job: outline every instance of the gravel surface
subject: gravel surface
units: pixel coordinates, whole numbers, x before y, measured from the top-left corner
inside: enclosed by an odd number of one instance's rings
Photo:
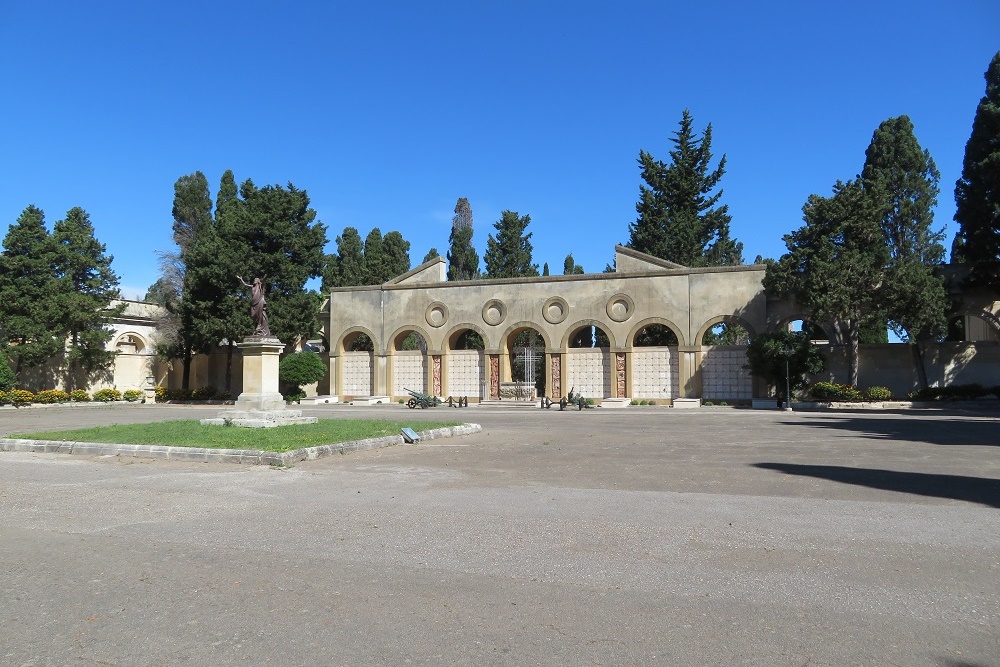
[[[326,406],[304,410],[321,417],[370,416],[466,420],[484,425],[481,434],[309,461],[287,468],[40,454],[0,453],[0,665],[638,665],[921,665],[983,667],[1000,665],[1000,419],[983,412],[793,413],[728,409],[677,411],[660,408],[573,412]],[[205,416],[219,410],[189,405],[0,410],[0,436],[24,430]]]

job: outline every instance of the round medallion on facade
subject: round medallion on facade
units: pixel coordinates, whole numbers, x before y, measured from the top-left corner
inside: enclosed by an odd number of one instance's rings
[[[607,304],[606,309],[609,318],[616,322],[623,322],[629,319],[634,312],[635,307],[632,299],[627,294],[617,294],[610,298]]]
[[[432,327],[438,328],[442,326],[448,321],[449,313],[447,306],[440,302],[433,302],[428,307],[425,313],[425,321]]]
[[[568,314],[569,308],[568,304],[565,299],[558,297],[550,297],[544,304],[542,308],[542,315],[545,320],[552,324],[558,324],[565,320]]]
[[[492,299],[485,304],[482,311],[482,316],[485,323],[489,325],[494,326],[501,324],[505,319],[507,315],[507,309],[505,304],[501,301],[497,299]]]

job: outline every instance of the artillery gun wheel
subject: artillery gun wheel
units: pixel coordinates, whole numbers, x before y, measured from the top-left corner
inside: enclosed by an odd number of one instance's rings
[[[413,409],[416,407],[417,403],[418,402],[414,399],[412,398],[408,400],[406,404],[408,408]]]

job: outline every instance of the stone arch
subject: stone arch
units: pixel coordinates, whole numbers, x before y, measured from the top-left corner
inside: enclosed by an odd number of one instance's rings
[[[132,330],[128,330],[117,336],[112,346],[112,350],[120,350],[122,346],[135,345],[134,354],[143,354],[150,349],[149,343],[144,336]]]
[[[634,325],[627,335],[626,340],[626,347],[633,348],[636,335],[645,328],[654,324],[659,324],[664,326],[671,330],[677,338],[679,345],[685,345],[686,343],[681,328],[668,319],[659,317],[652,317],[642,320]]]
[[[948,312],[946,317],[949,324],[957,317],[974,317],[982,320],[991,328],[993,336],[996,340],[1000,340],[1000,317],[989,311],[973,306],[961,306],[961,307],[953,309]],[[968,341],[968,332],[964,332],[963,339]]]
[[[709,319],[700,328],[693,342],[696,345],[700,345],[703,340],[706,333],[714,326],[721,323],[731,323],[741,325],[747,332],[751,338],[755,336],[757,332],[747,321],[737,315],[720,315]]]
[[[427,331],[418,325],[405,325],[396,329],[387,339],[385,347],[387,353],[391,355],[396,354],[398,345],[401,341],[401,335],[408,332],[413,331],[420,335],[428,346],[430,346],[430,337]]]
[[[491,344],[492,342],[485,330],[475,324],[469,323],[460,323],[448,330],[444,338],[444,342],[447,350],[452,350],[453,340],[458,335],[468,330],[474,331],[482,337],[486,349],[492,349]]]
[[[509,326],[504,332],[499,341],[499,347],[505,351],[509,349],[509,346],[514,336],[521,331],[529,328],[535,330],[541,338],[546,349],[551,349],[551,341],[541,325],[532,321],[520,321]]]
[[[336,348],[331,348],[330,352],[342,353],[346,351],[345,343],[356,334],[362,333],[369,337],[373,344],[375,350],[379,350],[379,342],[377,338],[371,330],[362,326],[354,326],[345,330],[341,335],[336,344]]]
[[[592,326],[600,328],[608,337],[610,346],[615,349],[619,344],[609,326],[606,322],[594,319],[583,319],[575,322],[568,327],[563,335],[560,345],[560,350],[564,352],[569,349],[571,340],[573,335],[582,328]]]
[[[820,329],[827,338],[814,340],[826,340],[834,343],[837,332],[832,322],[820,321],[814,319],[803,313],[794,313],[781,318],[777,321],[775,331],[781,331],[788,330],[789,326],[794,322],[799,321],[807,323]]]

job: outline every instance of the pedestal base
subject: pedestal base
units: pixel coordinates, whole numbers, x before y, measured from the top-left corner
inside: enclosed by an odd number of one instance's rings
[[[232,426],[255,428],[271,428],[299,424],[309,424],[318,422],[317,417],[303,417],[301,410],[278,409],[272,410],[232,410],[220,412],[218,417],[200,420],[201,425]]]

